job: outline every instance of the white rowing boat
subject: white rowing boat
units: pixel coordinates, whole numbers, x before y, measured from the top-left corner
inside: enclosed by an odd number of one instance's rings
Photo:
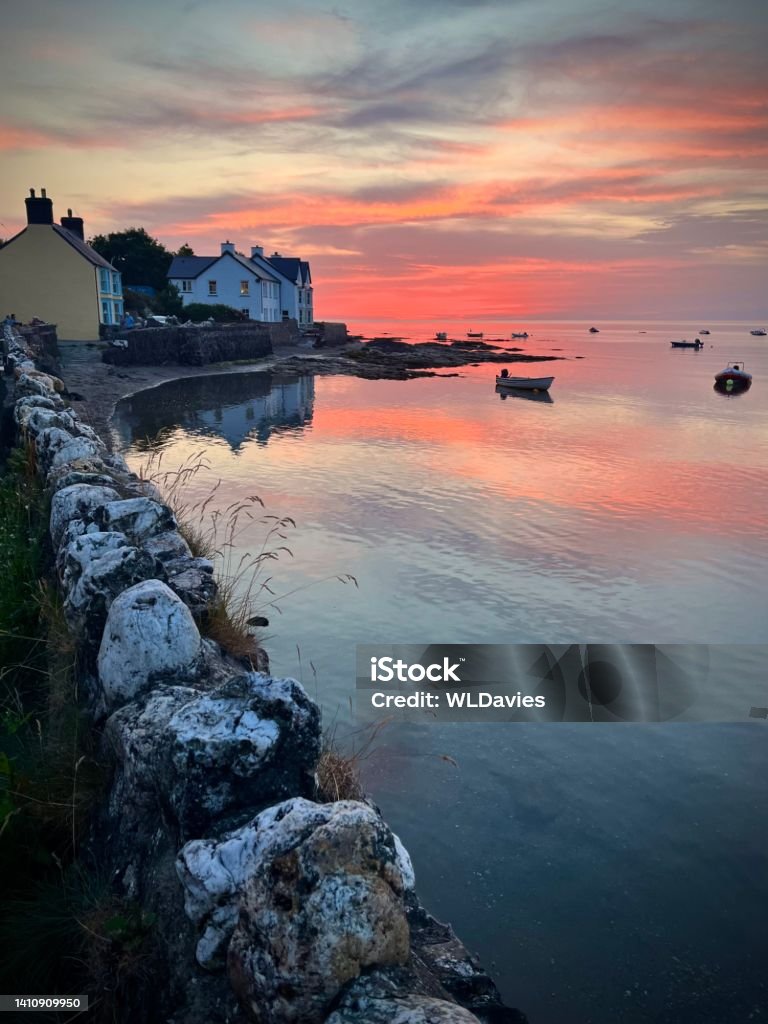
[[[545,391],[549,389],[555,377],[541,377],[537,378],[517,377],[511,376],[505,370],[495,378],[497,386],[507,387],[526,390],[540,390]]]

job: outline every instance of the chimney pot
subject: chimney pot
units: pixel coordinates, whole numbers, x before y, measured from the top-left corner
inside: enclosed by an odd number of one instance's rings
[[[28,225],[53,225],[53,207],[52,200],[47,197],[44,189],[41,190],[41,197],[36,197],[34,189],[30,189],[30,196],[25,199],[25,203],[27,212],[27,221]]]
[[[69,207],[67,211],[67,215],[70,219],[73,216],[72,209],[70,208]]]

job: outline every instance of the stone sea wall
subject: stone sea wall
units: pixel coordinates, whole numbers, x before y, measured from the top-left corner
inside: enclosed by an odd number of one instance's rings
[[[173,364],[199,366],[217,362],[258,359],[273,354],[273,341],[287,344],[294,335],[298,341],[298,327],[292,330],[290,324],[267,324],[247,323],[226,325],[165,326],[129,330],[111,341],[110,346],[101,356],[105,362],[120,366]]]
[[[409,855],[372,804],[360,801],[318,802],[315,772],[321,745],[321,712],[296,680],[270,676],[265,662],[256,670],[233,658],[203,634],[206,615],[218,592],[212,563],[192,555],[171,512],[152,485],[136,477],[64,403],[60,381],[36,369],[18,334],[6,327],[5,364],[15,379],[12,413],[18,440],[34,447],[37,466],[50,496],[50,539],[64,613],[78,651],[78,689],[113,773],[95,817],[85,855],[110,879],[116,895],[151,915],[156,956],[145,979],[140,973],[121,999],[119,1020],[195,1024],[472,1024],[524,1024],[524,1015],[502,1004],[493,982],[446,925],[438,923],[419,904]]]

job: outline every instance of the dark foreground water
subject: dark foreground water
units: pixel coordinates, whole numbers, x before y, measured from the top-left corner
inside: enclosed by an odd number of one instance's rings
[[[768,621],[768,340],[749,337],[746,325],[715,325],[702,352],[670,350],[668,340],[695,334],[690,326],[612,325],[591,339],[584,325],[535,325],[525,351],[569,357],[519,371],[555,374],[550,401],[498,396],[493,389],[494,366],[467,367],[459,377],[398,382],[249,373],[166,384],[120,403],[113,426],[134,467],[160,449],[166,469],[203,448],[210,467],[191,482],[190,496],[202,498],[220,478],[220,505],[257,492],[271,513],[292,516],[298,524],[286,542],[295,555],[270,564],[282,614],[266,608],[272,669],[301,678],[347,743],[364,743],[351,713],[356,643],[541,642],[760,644]],[[768,919],[767,723],[746,720],[748,705],[768,705],[766,670],[758,653],[745,647],[716,674],[719,688],[706,696],[724,721],[621,726],[386,723],[364,765],[367,787],[413,855],[421,896],[491,967],[507,998],[529,1014],[532,1024],[682,1023],[760,1020],[766,1005]],[[730,359],[745,359],[756,380],[748,394],[727,397],[712,391],[713,375]],[[255,521],[241,539],[244,550],[260,548],[267,527]],[[319,579],[353,573],[360,588]],[[456,338],[468,329],[443,324]]]

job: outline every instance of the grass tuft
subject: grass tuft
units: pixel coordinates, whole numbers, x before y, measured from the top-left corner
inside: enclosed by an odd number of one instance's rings
[[[198,473],[211,469],[202,451],[188,456],[178,469],[166,469],[163,463],[164,451],[150,453],[138,474],[157,488],[176,517],[179,530],[195,556],[210,558],[214,562],[218,593],[216,601],[201,623],[201,630],[231,654],[256,666],[260,644],[250,621],[268,607],[280,613],[279,602],[306,587],[333,580],[358,587],[357,579],[349,574],[333,575],[278,594],[275,589],[271,568],[273,562],[294,556],[291,548],[285,543],[296,526],[294,519],[265,513],[263,500],[256,493],[226,505],[220,504],[222,481],[217,481],[202,499],[190,497],[191,485]],[[243,533],[253,531],[254,524],[262,527],[262,540],[258,550],[250,551],[242,549]]]
[[[325,731],[319,760],[316,769],[316,799],[320,802],[327,803],[342,800],[365,800],[366,794],[361,778],[362,765],[375,751],[375,744],[379,734],[391,719],[387,718],[366,726],[349,734],[343,742],[338,739],[336,725]]]

